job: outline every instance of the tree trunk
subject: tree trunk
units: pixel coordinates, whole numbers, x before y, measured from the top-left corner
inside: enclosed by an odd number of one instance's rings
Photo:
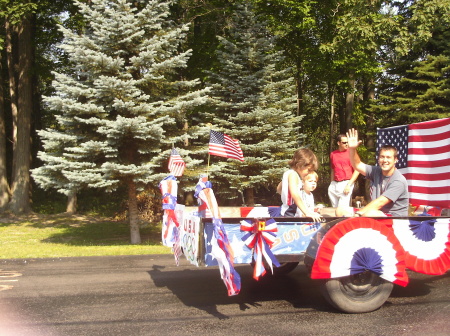
[[[329,152],[330,154],[333,150],[335,141],[334,142],[336,135],[335,136],[334,124],[334,114],[335,116],[334,105],[335,95],[334,90],[332,90],[330,100],[330,135]]]
[[[252,187],[253,188],[248,188],[244,190],[245,196],[245,204],[250,207],[252,207],[255,205],[254,192],[254,188]]]
[[[128,208],[129,216],[130,236],[130,240],[131,244],[140,244],[141,242],[140,232],[138,220],[137,194],[135,182],[131,178],[128,182]]]
[[[344,133],[353,126],[352,119],[354,105],[355,95],[354,90],[355,92],[355,84],[354,75],[352,74],[349,79],[348,82],[350,88],[346,95],[345,117],[345,125],[340,125],[345,127],[341,127],[341,133]]]
[[[30,146],[31,113],[32,107],[32,81],[31,71],[32,51],[31,24],[29,17],[25,17],[20,24],[18,32],[19,59],[18,94],[17,139],[13,155],[14,179],[12,185],[12,196],[10,204],[11,211],[16,214],[27,213],[31,211],[30,204]]]
[[[7,174],[6,145],[6,135],[4,103],[2,65],[0,61],[0,211],[5,210],[10,200],[10,190],[7,178]]]
[[[304,89],[303,82],[301,77],[302,71],[302,61],[299,57],[297,60],[296,78],[297,92],[297,108],[296,115],[298,116],[302,115],[303,111],[303,103]],[[301,124],[300,124],[297,131],[298,135],[302,134]]]
[[[193,191],[189,191],[184,193],[184,202],[186,206],[190,206],[195,204],[194,192]]]
[[[370,150],[375,150],[375,144],[376,132],[373,114],[371,113],[365,113],[366,117],[367,116],[366,120],[367,124],[367,133],[373,136],[367,137],[366,142],[366,147]],[[373,81],[371,79],[367,85],[366,95],[365,99],[364,106],[369,106],[371,103],[375,98],[375,87]]]
[[[77,195],[76,191],[71,191],[69,195],[68,194],[68,199],[66,209],[66,213],[72,214],[76,213],[77,209]]]
[[[375,142],[376,132],[374,118],[372,113],[365,113],[366,117],[366,142],[365,142],[367,149],[371,151],[375,151]],[[363,106],[369,106],[371,102],[375,99],[375,88],[374,83],[372,78],[367,84],[366,93],[366,97],[364,97],[365,101]],[[366,199],[370,200],[370,184],[368,180],[363,180],[365,181],[364,188],[364,194]],[[366,112],[368,111],[363,111]]]
[[[298,116],[302,115],[303,111],[303,99],[304,91],[303,82],[301,76],[302,71],[301,70],[302,65],[301,61],[298,61],[297,68],[297,116]]]
[[[337,104],[337,114],[339,123],[337,127],[336,125],[337,131],[338,133],[342,133],[344,129],[345,131],[344,133],[348,130],[345,130],[346,119],[346,110],[345,112],[346,107],[345,105],[346,93],[342,90],[344,89],[338,89],[337,94],[338,99]]]
[[[17,69],[16,59],[13,46],[13,38],[17,33],[17,27],[13,26],[9,23],[8,19],[5,19],[5,37],[6,55],[9,84],[9,90],[12,120],[12,136],[13,152],[17,141],[17,120],[18,116],[17,99],[16,67]],[[12,166],[12,173],[14,174],[15,170]],[[11,180],[14,180],[14,176],[12,176]]]

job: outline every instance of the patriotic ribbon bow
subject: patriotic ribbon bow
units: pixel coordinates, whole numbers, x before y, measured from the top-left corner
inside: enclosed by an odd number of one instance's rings
[[[254,218],[253,221],[249,220],[241,220],[241,231],[246,231],[247,233],[242,237],[242,241],[250,248],[253,249],[253,258],[255,262],[253,277],[257,280],[266,273],[263,261],[263,259],[271,269],[273,274],[273,269],[272,265],[279,267],[280,265],[275,256],[272,252],[271,249],[276,237],[276,232],[278,231],[276,222],[273,218],[266,221],[262,221]]]

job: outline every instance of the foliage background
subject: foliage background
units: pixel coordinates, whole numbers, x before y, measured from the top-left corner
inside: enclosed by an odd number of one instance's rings
[[[193,52],[186,68],[179,73],[188,80],[198,78],[205,84],[208,71],[217,71],[219,66],[216,51],[219,45],[218,37],[226,34],[231,18],[239,3],[252,3],[256,13],[267,20],[270,33],[277,37],[276,49],[286,56],[283,65],[294,79],[297,98],[296,116],[304,116],[297,126],[301,135],[298,140],[298,146],[307,146],[315,151],[321,164],[319,171],[319,186],[315,194],[317,202],[328,204],[326,192],[329,181],[328,154],[334,147],[333,136],[351,127],[357,127],[362,135],[363,143],[360,154],[365,162],[374,163],[375,128],[404,124],[445,117],[450,114],[450,0],[369,1],[349,0],[336,1],[286,0],[263,1],[257,0],[179,0],[171,5],[171,19],[178,23],[190,23],[190,29],[183,50],[191,48]],[[14,106],[15,102],[11,94],[11,78],[19,79],[18,65],[21,54],[19,32],[24,26],[30,29],[29,44],[33,46],[33,53],[25,55],[31,62],[30,81],[32,100],[26,109],[30,111],[31,140],[30,168],[39,167],[42,163],[37,158],[37,151],[41,149],[41,142],[36,131],[56,125],[54,115],[42,102],[42,96],[53,94],[51,70],[63,71],[70,70],[66,55],[57,47],[63,38],[57,24],[81,32],[86,26],[71,0],[0,0],[0,18],[2,22],[0,37],[2,57],[1,69],[0,176],[0,207],[5,211],[11,211],[7,203],[17,195],[10,193],[17,177],[14,153],[16,143],[13,135],[15,126]],[[121,188],[111,193],[90,189],[79,194],[78,212],[124,217],[127,210],[123,203],[127,192]],[[67,198],[53,191],[43,191],[31,181],[20,197],[29,198],[31,211],[57,213],[65,210]],[[140,197],[141,215],[152,221],[158,218],[159,195],[154,185],[149,186]],[[200,167],[181,179],[180,202],[193,203],[191,188],[199,174],[205,170]],[[279,200],[272,187],[258,189],[258,203],[277,205]],[[199,108],[186,115],[190,123],[199,123],[205,110]],[[359,179],[356,194],[365,196],[365,182]],[[229,200],[225,196],[219,203],[230,204]],[[12,57],[13,64],[8,63],[8,57]],[[231,204],[239,205],[238,199]],[[20,82],[13,88],[20,88]],[[24,110],[19,104],[19,112]],[[147,1],[135,1],[142,4]]]

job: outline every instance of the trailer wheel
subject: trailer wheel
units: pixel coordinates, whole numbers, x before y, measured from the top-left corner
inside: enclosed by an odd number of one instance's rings
[[[393,287],[392,283],[383,279],[376,274],[370,271],[366,271],[361,273],[340,278],[330,279],[324,281],[321,286],[322,293],[327,301],[336,308],[347,313],[362,313],[374,311],[383,305],[390,295],[392,291]]]

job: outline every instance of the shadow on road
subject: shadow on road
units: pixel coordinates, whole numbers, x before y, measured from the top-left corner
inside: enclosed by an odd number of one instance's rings
[[[244,311],[252,307],[262,306],[260,302],[276,300],[289,302],[294,308],[305,308],[323,311],[332,311],[320,294],[317,283],[309,279],[304,268],[300,266],[289,274],[282,276],[274,276],[267,274],[258,281],[252,279],[252,266],[237,266],[236,269],[241,277],[241,291],[239,295],[231,297],[227,296],[226,288],[220,277],[220,273],[217,267],[190,269],[186,269],[179,271],[165,270],[165,266],[154,265],[148,273],[156,286],[166,288],[172,292],[185,306],[191,306],[204,311],[220,319],[230,318],[219,312],[216,306],[233,304],[238,305],[240,310]]]
[[[398,286],[394,286],[393,293],[392,291],[391,297],[415,297],[428,295],[431,291],[434,286],[433,283],[438,281],[444,278],[449,276],[449,274],[445,274],[438,276],[426,275],[413,272],[409,271],[408,274],[409,278],[409,282],[406,287]]]
[[[171,267],[153,265],[153,269],[148,272],[156,287],[166,288],[170,291],[186,306],[194,307],[220,319],[230,318],[217,310],[219,305],[237,305],[241,311],[260,306],[266,301],[284,301],[296,308],[342,314],[337,310],[331,307],[320,294],[319,281],[310,279],[304,266],[300,265],[291,273],[281,276],[274,276],[267,274],[258,281],[252,278],[252,269],[250,265],[240,265],[235,268],[241,276],[241,291],[239,295],[231,297],[227,296],[226,288],[220,277],[220,273],[217,267],[203,267],[192,269],[175,270]],[[444,278],[449,275],[431,276],[408,271],[410,283],[405,287],[395,286],[390,298],[410,298],[428,295],[436,285],[432,284]],[[389,300],[385,304],[390,305]]]

